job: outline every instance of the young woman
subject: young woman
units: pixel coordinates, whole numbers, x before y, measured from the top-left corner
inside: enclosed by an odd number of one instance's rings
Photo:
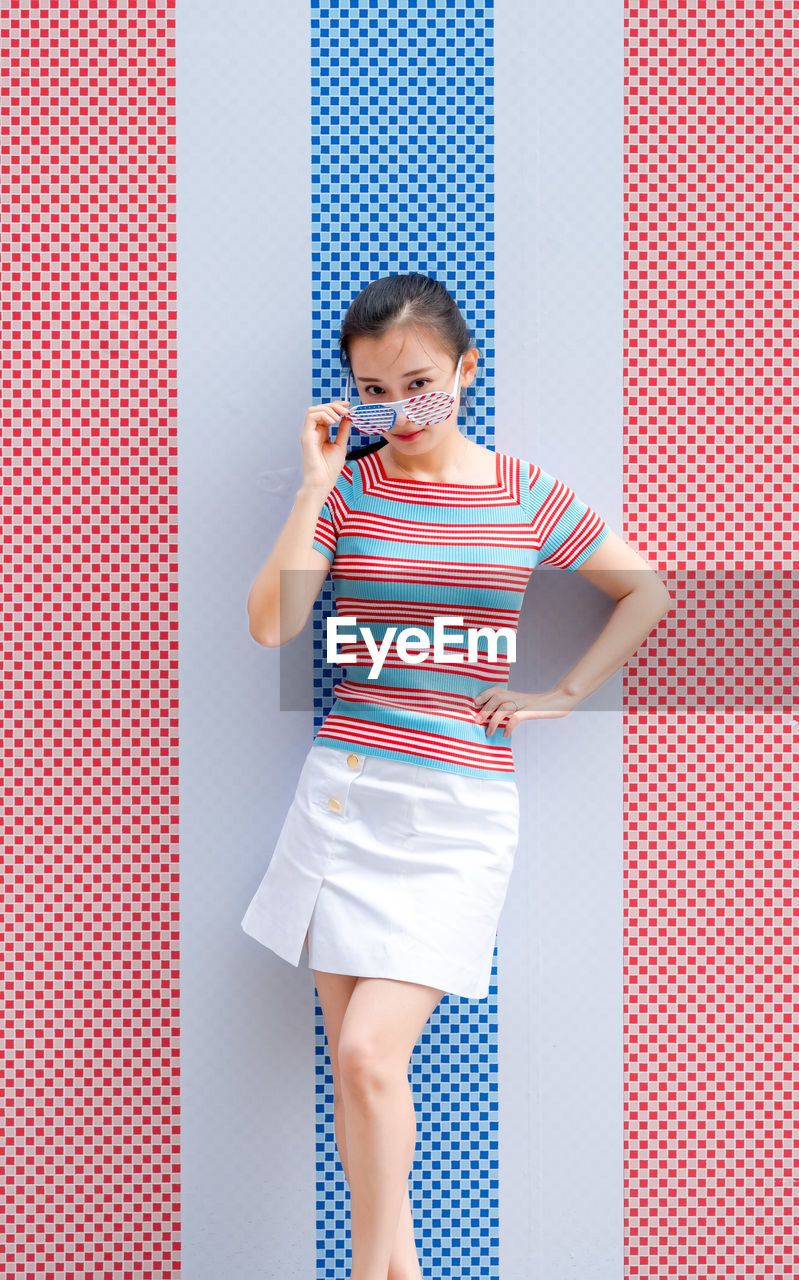
[[[480,355],[455,301],[441,284],[419,273],[376,279],[359,294],[347,311],[339,341],[359,401],[337,400],[308,408],[301,434],[303,478],[286,524],[247,599],[251,634],[266,647],[283,644],[302,630],[328,572],[332,572],[338,613],[352,638],[335,660],[347,669],[333,707],[314,738],[269,866],[241,924],[246,932],[296,966],[305,944],[323,1012],[333,1075],[336,1140],[351,1194],[352,1280],[420,1280],[407,1184],[416,1145],[416,1119],[408,1076],[409,1057],[429,1016],[447,991],[477,1000],[487,996],[497,927],[518,840],[519,805],[509,736],[523,721],[564,717],[627,661],[671,605],[667,591],[649,565],[567,486],[530,461],[487,449],[463,436],[458,424],[458,391],[472,384]],[[528,577],[541,562],[577,571],[618,602],[598,640],[554,689],[536,693],[509,688],[508,644],[477,629],[515,629]],[[346,454],[352,414],[382,438],[378,443]],[[433,644],[437,624],[447,635],[437,654]]]

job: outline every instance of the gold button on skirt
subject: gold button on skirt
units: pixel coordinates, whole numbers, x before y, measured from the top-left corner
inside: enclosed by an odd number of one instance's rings
[[[462,997],[482,999],[488,995],[497,925],[506,896],[518,841],[519,799],[515,777],[478,778],[376,755],[314,743],[307,755],[267,869],[240,923],[245,932],[295,966],[300,963],[307,932],[309,967],[322,971],[399,979],[433,986]]]

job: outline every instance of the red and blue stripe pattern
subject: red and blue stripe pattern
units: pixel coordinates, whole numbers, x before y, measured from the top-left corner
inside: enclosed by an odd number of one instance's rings
[[[379,450],[346,463],[318,518],[312,545],[330,560],[337,615],[357,618],[345,629],[358,638],[345,648],[340,662],[346,676],[334,689],[336,700],[315,736],[326,745],[373,754],[476,777],[515,774],[511,742],[496,730],[489,738],[478,718],[473,698],[488,685],[509,685],[511,668],[506,641],[501,639],[493,662],[484,637],[472,662],[468,660],[467,628],[507,628],[516,634],[524,594],[533,571],[540,563],[572,571],[583,564],[609,533],[605,520],[566,485],[531,462],[497,451],[494,485],[441,484],[388,477]],[[378,674],[369,679],[372,657],[360,631],[367,627],[378,644],[389,627],[418,629],[430,637],[431,654],[418,664],[406,662],[392,645]],[[437,616],[463,618],[462,624],[447,623],[447,662],[435,663],[432,651],[434,621]]]

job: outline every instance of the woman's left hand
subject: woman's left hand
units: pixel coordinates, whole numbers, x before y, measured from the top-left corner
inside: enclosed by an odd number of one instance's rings
[[[553,690],[543,693],[525,693],[512,691],[503,686],[484,689],[474,699],[478,723],[486,723],[486,735],[490,736],[503,721],[507,719],[503,736],[508,737],[523,720],[545,718],[561,718],[569,714],[580,700],[560,690]]]

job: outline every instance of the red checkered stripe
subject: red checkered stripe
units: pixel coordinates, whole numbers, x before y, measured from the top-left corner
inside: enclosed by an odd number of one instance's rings
[[[666,580],[676,605],[625,669],[625,1275],[632,1278],[788,1277],[799,1273],[792,1223],[795,1164],[795,970],[797,720],[784,697],[787,626],[785,594],[769,590],[770,575],[796,564],[795,330],[796,14],[790,5],[669,7],[651,4],[626,10],[625,291],[625,534]],[[710,672],[712,696],[697,696]],[[741,609],[741,570],[750,593]],[[682,679],[671,685],[662,672],[676,670]]]
[[[4,40],[2,170],[4,220],[2,434],[3,574],[3,1054],[2,1077],[4,1277],[57,1276],[147,1280],[179,1275],[177,629],[174,16],[171,8],[141,5],[7,6],[0,16]]]

